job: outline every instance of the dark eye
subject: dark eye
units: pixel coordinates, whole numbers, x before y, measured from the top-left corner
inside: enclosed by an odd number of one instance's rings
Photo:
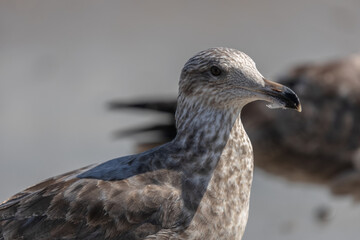
[[[210,69],[212,75],[215,76],[219,76],[220,75],[222,71],[220,70],[221,69],[215,66],[212,66]]]

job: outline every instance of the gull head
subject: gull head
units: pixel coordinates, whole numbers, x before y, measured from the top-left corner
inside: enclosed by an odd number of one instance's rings
[[[180,95],[192,101],[199,102],[209,107],[226,109],[227,108],[241,108],[246,104],[258,100],[263,100],[269,103],[267,106],[271,108],[286,108],[301,111],[301,105],[298,97],[291,89],[278,83],[265,79],[257,69],[254,61],[244,53],[235,49],[225,48],[211,48],[200,52],[188,60],[182,70],[179,85],[179,89]]]

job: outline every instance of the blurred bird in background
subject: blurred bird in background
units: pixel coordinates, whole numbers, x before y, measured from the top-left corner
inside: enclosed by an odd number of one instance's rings
[[[243,120],[254,147],[255,165],[265,171],[285,178],[292,181],[320,184],[328,186],[334,195],[351,195],[355,201],[360,201],[360,77],[360,55],[353,55],[346,58],[318,64],[305,64],[295,67],[277,81],[288,86],[296,91],[302,100],[303,111],[301,115],[292,112],[270,111],[260,104],[254,103],[249,105],[244,109]],[[114,134],[118,137],[126,137],[140,135],[142,140],[137,141],[137,152],[145,151],[144,150],[164,143],[175,137],[176,133],[174,115],[176,107],[176,99],[170,99],[122,101],[112,101],[109,105],[110,109],[116,111],[123,111],[127,109],[151,110],[162,114],[163,121],[154,123],[145,127],[138,127],[128,130],[119,130]],[[150,134],[152,138],[146,138],[145,134]]]

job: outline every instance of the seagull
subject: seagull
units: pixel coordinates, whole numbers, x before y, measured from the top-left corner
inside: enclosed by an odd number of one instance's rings
[[[360,54],[354,54],[344,58],[332,60],[322,63],[308,63],[297,66],[280,78],[280,83],[289,86],[297,92],[302,101],[303,113],[297,116],[289,112],[282,115],[278,112],[269,112],[256,103],[246,117],[257,116],[256,122],[249,119],[247,129],[254,145],[256,161],[259,167],[269,172],[286,178],[291,181],[318,184],[328,187],[334,196],[348,195],[355,201],[360,201],[360,124],[360,66]],[[275,145],[273,140],[278,140]],[[269,149],[274,149],[270,154]]]
[[[295,66],[278,79],[279,83],[286,85],[295,90],[301,99],[304,110],[300,116],[290,111],[284,114],[280,111],[269,111],[260,102],[247,105],[243,110],[243,121],[254,148],[255,166],[271,174],[282,177],[293,182],[302,182],[310,184],[319,184],[329,187],[334,196],[349,195],[355,201],[360,201],[360,124],[360,63],[360,54],[354,54],[347,57],[318,63],[306,63]],[[122,110],[126,108],[137,109],[147,109],[163,113],[163,121],[139,128],[139,127],[116,132],[116,136],[125,137],[131,135],[141,135],[141,142],[137,143],[137,151],[147,149],[163,143],[176,135],[175,119],[176,99],[158,99],[149,100],[113,101],[109,104],[111,110]],[[145,133],[149,133],[150,139],[144,138]]]
[[[253,60],[241,51],[227,48],[213,48],[200,52],[188,60],[182,70],[179,83],[179,93],[177,102],[176,121],[177,134],[172,141],[139,154],[117,158],[103,163],[86,167],[48,179],[15,195],[0,205],[0,239],[130,239],[241,239],[244,232],[248,216],[250,191],[253,173],[253,153],[251,144],[242,124],[240,114],[243,107],[250,102],[260,100],[269,101],[269,107],[294,109],[301,112],[301,106],[297,95],[287,87],[265,79],[258,71]]]

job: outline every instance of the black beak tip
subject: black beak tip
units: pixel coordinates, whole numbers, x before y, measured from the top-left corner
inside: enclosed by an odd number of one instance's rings
[[[301,104],[299,99],[298,97],[290,88],[284,87],[284,88],[283,92],[285,99],[287,99],[285,106],[286,108],[293,109],[299,112],[303,111],[302,110]]]

